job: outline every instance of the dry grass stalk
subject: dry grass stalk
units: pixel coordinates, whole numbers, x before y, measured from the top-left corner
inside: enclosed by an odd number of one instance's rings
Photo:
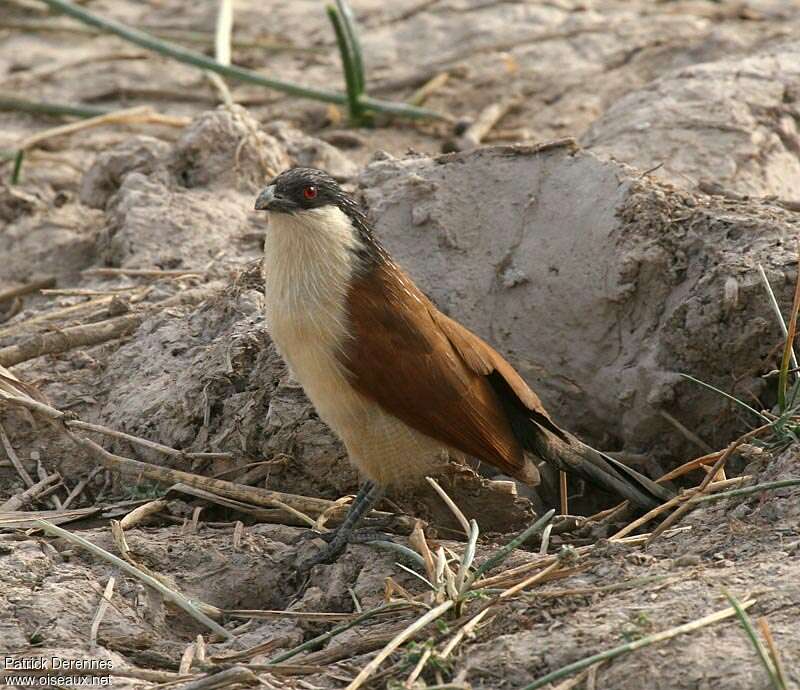
[[[696,490],[692,493],[691,497],[698,497],[708,492],[713,480],[723,470],[728,459],[737,448],[746,441],[759,435],[772,427],[772,422],[752,430],[737,439],[727,447],[717,460]],[[690,502],[685,502],[653,531],[647,543],[651,543],[662,533],[696,506]],[[800,286],[800,278],[797,285]]]
[[[435,479],[431,477],[426,477],[427,482],[432,486],[448,507],[456,518],[464,531],[466,536],[469,538],[471,529],[469,522],[463,513],[454,502],[441,487]]]
[[[181,675],[188,675],[195,657],[196,647],[196,643],[192,642],[185,648],[180,660],[178,672]]]
[[[283,506],[290,506],[297,511],[318,515],[333,503],[327,500],[271,491],[162,467],[112,454],[88,438],[80,437],[69,429],[66,425],[61,425],[65,432],[75,443],[87,450],[108,469],[137,477],[146,477],[152,480],[170,484],[183,483],[236,500],[266,507],[276,507],[276,502]],[[64,414],[50,405],[18,396],[11,396],[0,389],[0,401],[25,407],[33,412],[38,413],[53,421],[63,422]]]
[[[251,686],[263,685],[253,671],[246,667],[238,665],[212,674],[207,675],[197,680],[192,680],[181,686],[181,690],[217,690],[217,689],[240,685]]]
[[[54,524],[60,524],[83,519],[97,515],[102,512],[102,507],[96,507],[56,511],[57,510],[43,511],[17,511],[6,513],[0,513],[0,529],[6,528],[15,530],[36,529],[38,525],[37,520],[45,519]]]
[[[88,485],[102,470],[102,468],[98,467],[92,470],[76,484],[76,486],[71,490],[61,506],[62,510],[68,508],[74,500],[75,500],[80,496]]]
[[[156,279],[188,277],[205,278],[206,272],[202,269],[140,269],[118,268],[90,268],[82,271],[82,275],[101,277],[116,277],[120,276],[152,278]]]
[[[432,77],[424,84],[409,98],[409,102],[414,105],[423,105],[426,100],[434,93],[443,87],[449,80],[450,76],[449,72],[442,72]]]
[[[392,639],[361,671],[347,687],[346,690],[356,690],[364,684],[367,680],[394,651],[418,632],[447,612],[456,603],[452,600],[448,600],[430,610],[424,615],[414,621]]]
[[[33,281],[16,287],[0,291],[0,303],[33,293],[43,291],[47,288],[52,288],[56,283],[56,277],[48,277],[42,279]]]
[[[99,604],[92,621],[90,631],[90,652],[95,653],[99,628],[112,597],[115,584],[115,578],[112,574],[109,578],[103,593]]]
[[[145,307],[141,312],[125,315],[99,322],[67,328],[54,332],[32,336],[21,343],[0,349],[0,366],[12,366],[28,360],[48,354],[56,354],[78,347],[92,346],[127,335],[135,330],[148,315],[154,311],[173,306],[197,303],[214,295],[219,286],[217,282],[199,288],[186,290],[169,298]],[[111,297],[96,300],[104,303],[111,301]],[[84,307],[89,303],[84,303],[75,307]]]
[[[275,610],[240,609],[220,609],[220,612],[234,618],[265,620],[283,619],[300,620],[319,622],[333,622],[350,621],[357,617],[357,614],[349,613],[336,613],[297,611]]]
[[[219,654],[211,656],[209,660],[214,663],[229,663],[239,661],[247,660],[255,656],[268,653],[285,644],[286,640],[283,638],[273,638],[241,651]]]
[[[33,480],[19,459],[12,445],[1,422],[0,425],[0,440],[9,459],[18,474],[28,488],[32,488],[35,484]]]
[[[559,471],[559,487],[561,511],[561,515],[569,515],[568,498],[568,482],[566,473],[563,471]]]
[[[581,671],[600,662],[615,658],[620,655],[640,649],[665,640],[671,639],[680,635],[689,633],[737,615],[736,611],[733,606],[690,622],[660,632],[585,658],[548,674],[526,686],[521,690],[537,690],[553,682],[578,671]],[[742,608],[745,609],[753,605],[756,601],[751,599],[742,604]]]
[[[115,296],[105,296],[88,300],[57,309],[43,312],[23,321],[19,321],[7,326],[0,328],[0,337],[13,335],[18,336],[24,335],[43,322],[48,322],[76,315],[84,311],[98,307],[110,305]]]
[[[519,103],[519,96],[512,95],[488,106],[481,112],[461,136],[451,143],[454,150],[463,151],[475,148],[480,145],[484,138],[499,121],[514,107]]]
[[[782,662],[781,657],[766,617],[761,616],[757,621],[758,626],[766,643],[770,658],[773,664],[776,675],[779,683],[784,688],[789,689],[788,677]]]
[[[492,610],[494,606],[529,587],[534,584],[543,580],[560,565],[560,559],[556,561],[541,571],[525,579],[501,593],[485,605],[485,607],[465,623],[448,642],[437,656],[445,660],[464,638],[472,634],[478,625]]]
[[[226,639],[231,639],[231,634],[201,611],[196,604],[187,599],[183,594],[164,585],[163,583],[122,559],[112,554],[82,537],[63,529],[43,520],[36,520],[37,525],[47,533],[67,540],[89,551],[98,557],[107,561],[156,590],[167,600],[173,603],[198,621]]]
[[[27,137],[17,144],[16,149],[21,150],[27,150],[35,147],[50,139],[70,134],[87,129],[105,125],[154,124],[176,127],[184,127],[189,124],[191,118],[162,115],[156,112],[149,106],[137,106],[137,107],[125,109],[70,123],[46,130]]]

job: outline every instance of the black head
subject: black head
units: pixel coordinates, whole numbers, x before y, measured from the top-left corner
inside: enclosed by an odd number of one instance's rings
[[[255,209],[281,213],[296,213],[329,205],[341,206],[348,199],[347,195],[330,175],[318,169],[298,167],[284,171],[274,178],[271,182],[258,196],[255,203]]]
[[[255,209],[272,213],[289,214],[300,216],[305,212],[332,206],[337,208],[348,217],[362,242],[359,252],[364,260],[377,257],[382,251],[374,238],[365,214],[357,202],[329,175],[322,170],[298,167],[287,170],[275,177],[256,199]]]

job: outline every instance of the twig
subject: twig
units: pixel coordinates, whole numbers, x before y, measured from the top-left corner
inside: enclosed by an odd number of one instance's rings
[[[368,663],[347,687],[346,690],[357,690],[375,672],[382,662],[407,640],[412,637],[415,633],[440,617],[456,603],[452,600],[447,600],[431,610],[416,620],[397,635]]]
[[[198,609],[196,604],[187,599],[183,594],[167,587],[158,580],[136,568],[126,561],[110,553],[82,537],[43,520],[35,520],[38,526],[46,532],[52,535],[63,538],[89,551],[100,558],[112,563],[117,567],[155,589],[166,599],[182,609],[190,616],[202,623],[225,639],[232,639],[232,635],[209,617]]]
[[[225,66],[202,54],[159,39],[152,35],[126,26],[113,20],[104,18],[66,0],[41,0],[51,7],[62,12],[81,22],[114,34],[130,42],[181,62],[212,71],[228,78],[262,86],[297,97],[310,99],[337,104],[346,104],[346,95],[326,90],[303,86],[288,82],[267,78],[256,72],[233,65]],[[442,115],[430,110],[401,103],[390,102],[364,97],[361,101],[362,106],[371,110],[414,118],[426,118],[443,119]]]
[[[105,426],[76,420],[66,420],[65,423],[68,427],[90,431],[108,436],[125,440],[133,444],[151,449],[172,457],[191,460],[196,458],[217,459],[232,459],[232,454],[228,452],[208,452],[198,453],[182,451],[147,439],[115,430]]]
[[[772,427],[774,423],[769,423],[750,431],[737,439],[727,447],[697,488],[695,494],[704,494],[713,481],[724,467],[728,459],[739,446],[746,441],[757,436]],[[658,536],[675,523],[684,515],[692,509],[696,503],[686,502],[660,524],[652,533],[647,542],[649,546]],[[800,285],[800,279],[797,284]]]
[[[731,607],[709,615],[688,623],[671,628],[665,631],[644,637],[640,639],[582,659],[550,673],[525,686],[521,690],[536,690],[554,681],[586,668],[598,662],[607,660],[680,635],[695,631],[701,628],[721,621],[736,615],[736,610]],[[756,601],[751,599],[742,604],[743,609],[750,608]]]
[[[378,606],[363,613],[347,623],[337,626],[330,630],[289,650],[269,659],[267,664],[277,664],[287,660],[305,651],[310,651],[318,648],[337,635],[363,622],[380,614],[402,608],[406,606],[404,603],[389,603]]]
[[[566,473],[561,469],[559,472],[559,487],[560,495],[561,515],[569,515],[568,502],[568,482]]]
[[[519,97],[515,95],[503,99],[486,107],[460,137],[449,143],[448,150],[453,151],[466,151],[477,147],[492,128],[514,107],[519,103]]]
[[[115,584],[115,578],[112,574],[109,578],[99,604],[92,621],[90,631],[90,653],[94,654],[97,646],[97,637],[100,625],[111,600]]]
[[[27,489],[15,495],[10,498],[0,506],[0,513],[14,512],[19,510],[27,504],[29,504],[36,500],[56,483],[61,479],[59,473],[53,473],[34,484]],[[66,508],[65,504],[62,508]]]
[[[49,354],[58,354],[75,348],[95,345],[130,334],[140,325],[145,318],[145,314],[129,314],[97,323],[66,328],[62,330],[33,336],[19,344],[0,349],[0,365],[11,366]]]
[[[156,499],[137,507],[132,511],[123,517],[119,524],[123,530],[129,529],[139,523],[147,517],[160,511],[167,506],[167,501],[163,499]]]
[[[35,484],[33,480],[19,459],[8,437],[4,427],[0,421],[0,440],[4,448],[8,458],[23,481],[28,488],[32,488]]]
[[[89,451],[107,469],[136,477],[143,477],[168,484],[183,483],[243,502],[273,508],[276,500],[305,513],[318,514],[333,504],[329,500],[271,491],[167,468],[124,457],[110,453],[89,439],[77,435],[64,424],[63,428],[72,441]],[[0,402],[22,406],[55,422],[64,422],[64,413],[44,403],[26,398],[12,395],[0,389]]]
[[[59,331],[35,335],[18,344],[0,349],[0,366],[10,366],[48,354],[57,354],[75,348],[95,345],[130,334],[155,310],[182,304],[194,304],[212,295],[216,286],[210,285],[200,288],[185,291],[165,300],[149,305],[140,312],[121,316],[95,323],[65,328]]]

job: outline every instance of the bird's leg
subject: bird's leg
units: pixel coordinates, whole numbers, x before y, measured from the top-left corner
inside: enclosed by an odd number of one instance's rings
[[[344,519],[337,529],[331,533],[332,537],[324,539],[329,542],[323,549],[301,565],[301,570],[308,570],[314,565],[332,561],[338,556],[350,540],[357,525],[363,517],[380,499],[384,493],[384,489],[368,480],[361,488]]]

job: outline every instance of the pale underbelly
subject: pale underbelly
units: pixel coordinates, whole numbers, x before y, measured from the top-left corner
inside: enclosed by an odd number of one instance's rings
[[[351,462],[369,479],[385,486],[401,486],[417,483],[427,475],[437,473],[447,462],[447,450],[443,444],[415,430],[354,390],[347,380],[345,371],[329,347],[318,347],[308,341],[288,343],[272,334],[294,376],[301,385],[320,417],[344,442]]]

